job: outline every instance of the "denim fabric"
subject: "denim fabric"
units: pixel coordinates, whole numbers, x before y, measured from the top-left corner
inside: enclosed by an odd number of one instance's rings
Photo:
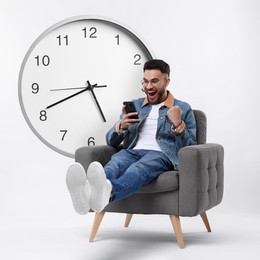
[[[110,161],[106,164],[104,168],[106,175],[107,179],[112,183],[112,196],[111,201],[117,201],[129,196],[137,192],[140,188],[149,183],[157,177],[162,173],[168,170],[172,170],[174,168],[171,162],[166,155],[159,151],[147,150],[134,150],[131,149],[127,150],[123,150],[113,155]]]
[[[155,137],[162,151],[169,159],[175,167],[178,170],[178,152],[182,147],[196,144],[196,124],[194,115],[192,110],[189,104],[180,100],[174,99],[170,92],[169,93],[167,99],[165,102],[166,105],[162,106],[159,110],[157,129],[157,132]],[[126,149],[130,149],[133,148],[137,142],[139,129],[141,128],[145,120],[149,114],[151,109],[151,104],[145,102],[145,98],[135,99],[134,102],[139,117],[141,121],[129,127],[127,131],[122,135],[118,135],[116,129],[116,125],[110,129],[106,136],[107,144],[116,148],[126,137],[128,140]],[[186,128],[184,132],[179,135],[175,135],[175,132],[171,130],[172,124],[171,120],[167,117],[167,112],[172,105],[181,107],[182,113],[182,120],[186,123]],[[122,113],[119,119],[122,119]]]

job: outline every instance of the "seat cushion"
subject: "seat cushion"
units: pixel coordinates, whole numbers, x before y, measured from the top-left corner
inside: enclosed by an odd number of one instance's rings
[[[158,193],[176,190],[177,189],[179,188],[179,182],[178,171],[168,171],[159,175],[157,178],[147,185],[141,188],[137,193]]]

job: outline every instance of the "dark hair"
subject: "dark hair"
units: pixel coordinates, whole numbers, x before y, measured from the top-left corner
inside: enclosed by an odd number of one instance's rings
[[[147,70],[151,70],[155,69],[159,70],[164,74],[168,74],[166,75],[170,76],[170,67],[167,63],[162,60],[157,59],[154,59],[147,61],[144,65],[143,71]]]

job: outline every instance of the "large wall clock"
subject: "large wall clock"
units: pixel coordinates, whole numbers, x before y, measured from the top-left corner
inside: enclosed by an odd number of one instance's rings
[[[52,26],[42,33],[30,47],[23,60],[20,71],[18,89],[20,105],[24,116],[31,129],[41,141],[54,150],[62,154],[73,158],[76,148],[86,145],[100,145],[105,144],[105,134],[116,122],[121,111],[123,101],[128,100],[142,96],[141,85],[143,64],[153,56],[151,51],[139,36],[126,26],[107,18],[99,17],[79,16],[64,20]]]

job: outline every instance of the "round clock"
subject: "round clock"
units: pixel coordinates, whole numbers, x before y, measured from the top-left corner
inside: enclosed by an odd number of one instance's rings
[[[151,52],[141,39],[130,29],[112,20],[100,17],[79,16],[64,20],[52,26],[41,34],[31,46],[25,56],[20,69],[18,89],[20,105],[25,119],[32,130],[41,141],[54,150],[62,154],[73,158],[76,149],[82,146],[100,145],[105,144],[105,134],[116,122],[119,118],[123,102],[142,96],[141,83],[143,72],[143,64],[152,58]]]

